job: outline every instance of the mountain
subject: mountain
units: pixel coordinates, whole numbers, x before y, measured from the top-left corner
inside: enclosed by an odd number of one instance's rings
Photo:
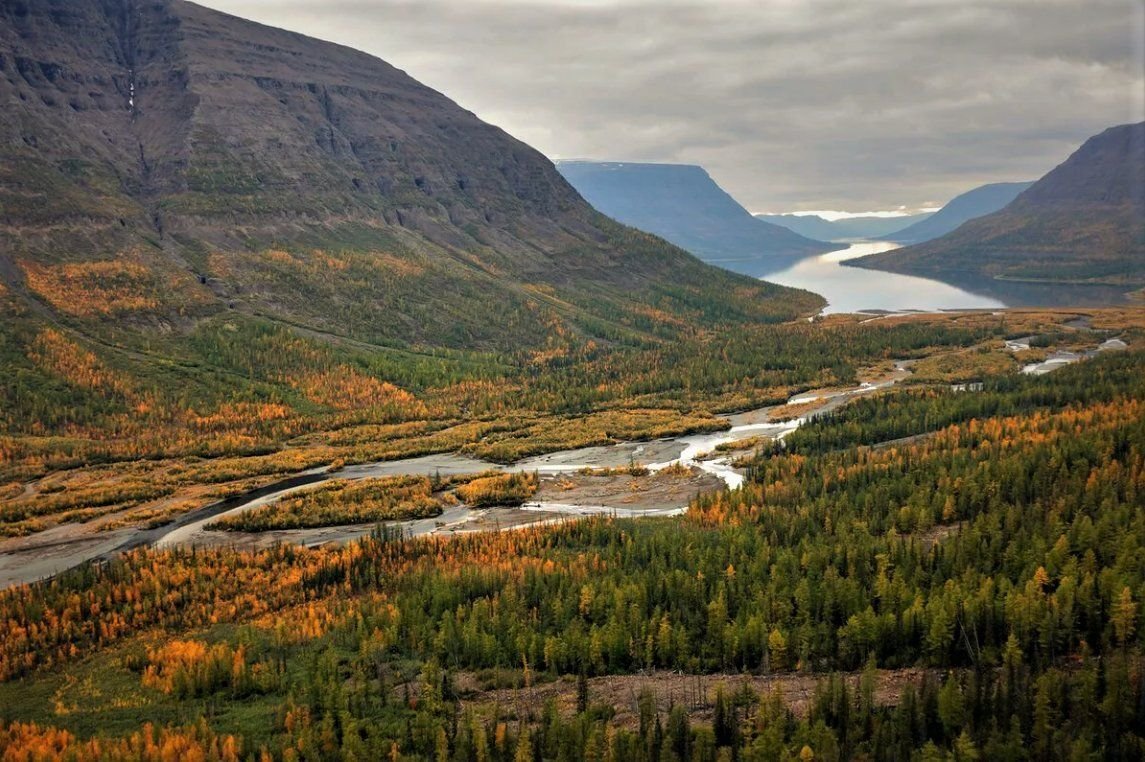
[[[785,227],[803,236],[820,240],[836,241],[859,238],[888,240],[903,243],[920,243],[948,233],[970,219],[988,214],[1001,209],[1033,183],[995,183],[982,186],[954,198],[938,212],[900,217],[859,217],[830,221],[816,215],[766,214],[756,215],[757,219]]]
[[[849,265],[900,272],[949,277],[973,276],[1009,280],[1136,286],[1145,285],[1145,123],[1112,127],[1086,141],[1077,151],[998,212],[966,222],[951,233],[925,243],[850,261]]]
[[[1014,182],[1010,183],[995,183],[984,185],[955,197],[937,212],[927,218],[896,230],[886,235],[885,239],[906,244],[919,243],[933,239],[955,230],[966,221],[992,213],[1002,209],[1033,184],[1032,182]]]
[[[712,268],[659,239],[621,226],[591,208],[541,154],[381,60],[354,50],[243,20],[179,0],[0,0],[0,288],[0,298],[23,322],[60,324],[101,340],[142,347],[155,336],[189,335],[213,318],[270,320],[311,335],[331,334],[387,346],[507,349],[542,344],[557,332],[584,337],[644,334],[652,307],[686,325],[719,319],[779,321],[820,304],[814,295],[762,284]],[[17,324],[6,315],[2,334]]]
[[[900,230],[903,226],[923,221],[930,217],[932,213],[894,217],[864,216],[831,221],[817,215],[771,214],[756,214],[756,218],[772,224],[783,226],[803,236],[819,240],[838,241],[853,239],[885,239],[889,233]]]
[[[562,161],[557,164],[561,173],[594,207],[618,221],[663,237],[708,262],[742,273],[758,276],[781,269],[796,259],[838,248],[830,244],[808,239],[785,228],[756,219],[727,193],[700,166],[618,162]]]

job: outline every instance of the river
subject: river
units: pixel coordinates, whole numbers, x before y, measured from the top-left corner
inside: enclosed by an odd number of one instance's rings
[[[536,472],[544,479],[585,469],[622,468],[632,463],[644,463],[653,473],[677,463],[700,471],[708,490],[723,484],[732,489],[743,483],[743,473],[732,465],[732,455],[716,452],[719,445],[761,436],[779,440],[812,418],[843,405],[848,399],[891,386],[909,376],[908,361],[902,361],[885,377],[852,388],[806,392],[790,399],[788,405],[802,405],[815,400],[823,402],[814,411],[788,421],[774,421],[778,405],[726,416],[727,430],[640,442],[629,442],[554,452],[503,466],[454,454],[443,454],[347,466],[334,474],[318,467],[245,494],[186,513],[165,526],[150,528],[128,527],[108,532],[85,532],[76,524],[63,524],[26,539],[19,547],[0,552],[0,589],[49,577],[89,560],[110,558],[125,550],[139,546],[168,547],[238,543],[239,538],[233,533],[206,530],[206,526],[221,517],[267,505],[331,477],[351,480],[410,474],[463,474],[488,470]],[[621,518],[681,515],[686,509],[693,492],[675,490],[650,504],[633,506],[631,491],[620,477],[590,500],[542,499],[515,510],[528,515],[526,520],[500,524],[504,509],[473,510],[463,506],[451,507],[435,518],[393,523],[407,536],[446,535],[494,527],[509,528],[527,523],[541,524],[593,515],[609,515]],[[310,546],[352,540],[371,532],[373,524],[261,533],[262,539]]]
[[[643,463],[653,473],[675,465],[687,466],[719,479],[729,488],[738,488],[744,481],[743,473],[732,465],[732,456],[712,456],[718,446],[759,436],[780,440],[810,419],[838,407],[852,397],[890,387],[909,376],[909,361],[900,361],[888,376],[847,389],[803,393],[789,400],[788,405],[822,402],[812,413],[785,421],[773,421],[771,414],[781,405],[725,416],[730,428],[722,431],[643,442],[631,442],[561,451],[525,459],[507,467],[449,453],[350,466],[330,476],[351,480],[401,475],[461,474],[495,470],[505,472],[534,472],[543,475],[570,474],[586,469],[621,468],[632,463]],[[314,482],[285,484],[282,489],[265,488],[249,498],[232,500],[223,511],[205,510],[201,516],[191,516],[148,538],[147,544],[160,547],[217,543],[226,534],[207,530],[206,526],[222,516],[232,515],[280,500],[287,495],[312,487]],[[526,503],[521,510],[557,518],[608,515],[623,518],[681,515],[687,508],[689,495],[680,495],[672,502],[653,508],[632,508],[625,505],[626,491],[622,486],[611,497],[594,504],[543,501]],[[489,511],[476,511],[460,506],[434,518],[392,523],[410,537],[461,531],[485,518]],[[344,541],[368,533],[373,527],[363,526],[296,531],[282,537],[301,544],[316,544],[332,541]]]
[[[0,552],[0,589],[48,578],[87,561],[110,558],[127,549],[144,546],[161,548],[239,544],[241,534],[206,530],[206,526],[217,519],[267,505],[330,478],[353,480],[403,475],[452,475],[495,470],[505,472],[537,472],[543,479],[588,469],[623,468],[632,463],[645,463],[651,472],[679,463],[706,473],[710,490],[722,483],[732,488],[741,485],[744,476],[730,464],[730,456],[710,457],[717,445],[758,436],[782,438],[808,418],[779,422],[768,420],[772,407],[726,416],[730,428],[718,432],[560,451],[526,459],[507,466],[449,453],[352,465],[332,474],[318,467],[245,494],[193,510],[164,526],[152,528],[127,527],[109,532],[83,532],[78,524],[64,524],[25,539],[20,546]],[[495,526],[510,528],[524,523],[543,524],[596,514],[625,518],[681,515],[687,508],[691,493],[676,493],[657,505],[635,508],[629,505],[630,492],[620,484],[593,503],[544,501],[526,503],[517,510],[530,514],[529,521],[500,525],[497,518],[505,509],[471,509],[463,505],[448,508],[439,516],[414,521],[390,522],[406,536],[447,535]],[[310,546],[351,541],[371,532],[374,524],[256,533],[267,539]],[[907,374],[903,371],[876,383],[822,394],[825,403],[818,412],[836,407],[851,395],[865,393],[895,382]],[[803,402],[806,394],[791,401]]]
[[[446,454],[350,466],[330,476],[351,480],[386,476],[476,473],[485,471],[518,472],[535,472],[542,475],[572,474],[586,469],[621,468],[633,462],[645,463],[650,471],[655,472],[676,464],[692,467],[717,477],[727,486],[733,488],[742,485],[743,475],[730,465],[730,457],[707,457],[719,445],[758,436],[780,439],[803,423],[804,418],[783,422],[751,422],[736,424],[724,431],[646,442],[626,442],[614,445],[562,451],[523,460],[508,466]],[[175,526],[149,543],[158,548],[197,544],[226,535],[206,530],[206,526],[224,516],[232,515],[275,502],[292,493],[311,488],[313,483],[289,486],[234,505],[221,513],[212,512],[202,518]],[[575,504],[552,501],[524,503],[522,510],[560,516],[579,517],[594,515],[610,515],[620,518],[679,515],[687,509],[686,497],[675,504],[653,509],[631,509],[619,500],[626,496],[620,491],[610,504]],[[461,506],[435,518],[393,523],[409,537],[457,531],[470,521],[482,518],[486,513]],[[311,534],[325,541],[329,539],[325,531],[297,532],[294,540],[307,545]],[[348,530],[355,535],[367,534],[372,527],[364,526]],[[846,392],[851,394],[871,391],[877,386],[868,386]]]
[[[910,376],[910,360],[903,360],[885,377],[850,388],[806,392],[789,399],[787,406],[822,402],[804,416],[785,421],[774,420],[780,405],[725,416],[729,428],[717,432],[554,452],[502,466],[453,454],[443,454],[349,466],[335,473],[312,469],[243,495],[194,510],[163,526],[151,528],[127,527],[109,532],[84,533],[71,523],[40,532],[18,548],[0,551],[0,589],[47,578],[86,561],[111,558],[119,552],[141,546],[164,547],[229,544],[228,533],[205,530],[206,525],[221,516],[245,511],[277,500],[329,478],[358,479],[405,474],[458,474],[489,470],[538,472],[541,476],[574,473],[582,469],[615,468],[641,462],[654,472],[678,463],[702,472],[710,490],[722,483],[732,489],[743,483],[744,475],[731,464],[732,456],[717,453],[718,445],[761,436],[779,440],[811,419],[837,408],[854,397],[892,386]],[[394,524],[408,537],[520,526],[525,523],[543,524],[591,515],[610,515],[623,518],[680,515],[686,510],[691,495],[675,492],[656,503],[633,508],[628,488],[622,483],[590,503],[546,501],[527,503],[517,511],[533,515],[530,520],[501,525],[499,509],[472,510],[464,506],[451,507],[437,517]],[[354,525],[260,534],[266,539],[310,546],[356,539],[372,531],[373,525]],[[1083,359],[1099,351],[1124,349],[1125,343],[1112,339],[1091,352],[1082,353],[1075,359]],[[1049,372],[1065,364],[1056,358],[1043,369],[1031,367],[1026,372]]]

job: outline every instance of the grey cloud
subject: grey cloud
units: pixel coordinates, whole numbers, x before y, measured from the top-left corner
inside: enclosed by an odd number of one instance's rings
[[[747,207],[758,210],[890,208],[946,199],[984,182],[1034,179],[1064,159],[1085,138],[1110,125],[1145,119],[1145,8],[1140,0],[673,0],[595,0],[206,0],[211,7],[357,47],[383,58],[551,156],[699,163]]]

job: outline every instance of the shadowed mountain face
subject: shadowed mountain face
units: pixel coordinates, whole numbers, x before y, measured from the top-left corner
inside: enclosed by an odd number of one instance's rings
[[[1145,286],[1145,123],[1113,127],[1086,141],[1078,151],[998,212],[966,222],[951,233],[929,242],[853,261],[855,266],[945,277],[982,276],[999,279],[1098,284],[1125,287]]]
[[[776,215],[759,214],[755,215],[757,219],[787,228],[801,235],[818,240],[835,241],[850,239],[865,239],[872,240],[885,239],[891,233],[899,230],[905,226],[928,219],[931,213],[917,215],[894,217],[884,217],[870,216],[831,220],[815,215],[794,215],[790,214]]]
[[[704,168],[687,165],[561,161],[557,167],[570,183],[597,209],[621,222],[663,237],[708,262],[736,271],[756,276],[782,268],[794,260],[839,247],[800,236],[788,229],[756,219],[712,180]]]
[[[925,219],[903,227],[888,234],[886,239],[906,244],[925,242],[955,230],[966,221],[1001,210],[1034,183],[1028,182],[1016,182],[1014,183],[996,183],[984,185],[955,197],[937,212]]]
[[[729,276],[656,239],[622,227],[591,209],[543,156],[384,62],[347,48],[245,21],[179,0],[0,0],[0,281],[0,286],[61,319],[106,331],[109,314],[118,326],[180,328],[230,308],[378,342],[500,347],[544,341],[554,318],[580,331],[603,320],[624,326],[649,304],[701,322],[712,317],[690,297],[749,288],[736,319],[780,319],[817,303],[814,297]]]
[[[109,195],[129,197],[178,227],[193,227],[187,216],[253,219],[318,212],[348,214],[408,206],[415,217],[428,215],[458,224],[509,211],[520,217],[574,215],[585,210],[576,195],[541,156],[383,62],[355,51],[247,22],[185,2],[81,1],[77,2],[4,3],[2,97],[18,117],[3,123],[5,144],[30,160],[52,165],[86,154],[89,165],[73,166],[67,180],[90,181],[99,170],[113,167],[121,186],[105,188]]]

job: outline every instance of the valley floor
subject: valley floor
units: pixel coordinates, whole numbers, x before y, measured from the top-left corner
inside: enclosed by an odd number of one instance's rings
[[[852,399],[909,380],[928,382],[976,378],[981,373],[1002,372],[1021,356],[1035,362],[1027,367],[1057,368],[1065,364],[1041,362],[1053,356],[1043,350],[1030,350],[1028,335],[999,352],[935,350],[925,357],[870,367],[861,386],[801,391],[785,403],[722,416],[715,433],[556,451],[524,459],[508,467],[460,454],[444,453],[345,466],[335,477],[350,480],[414,475],[447,475],[473,473],[489,470],[534,471],[544,475],[541,493],[528,510],[512,511],[451,509],[437,517],[395,524],[409,537],[508,528],[597,513],[613,515],[668,514],[682,510],[695,494],[725,484],[737,486],[743,471],[730,466],[736,441],[746,442],[749,453],[763,442],[781,437],[804,421],[831,412]],[[203,498],[220,490],[192,484],[171,496],[85,521],[74,519],[45,530],[0,541],[0,588],[46,578],[89,560],[110,557],[122,549],[144,545],[167,546],[185,544],[216,546],[263,547],[282,541],[311,545],[349,541],[370,534],[377,522],[253,533],[210,531],[204,527],[221,515],[233,515],[308,488],[293,476],[279,482],[288,488],[275,490],[275,478],[255,476],[224,485],[226,499],[217,503]],[[54,482],[53,491],[78,483],[85,489],[105,489],[124,479],[135,481],[128,471],[95,467],[22,484],[19,498],[30,501]],[[571,490],[568,477],[581,470],[621,469],[632,464],[660,466],[681,462],[695,472],[664,480],[635,480],[620,473],[607,473],[588,479],[581,475]],[[1079,351],[1065,354],[1074,361],[1094,352],[1091,318],[1069,313],[1047,317],[1072,332],[1062,337],[1063,346]],[[1133,327],[1141,318],[1133,310],[1098,311],[1107,325]],[[942,316],[884,316],[880,322],[959,320],[958,314]],[[1048,314],[1014,311],[1013,316],[1035,326]],[[328,477],[323,467],[306,471],[314,482]],[[967,318],[982,321],[984,313],[971,311]],[[722,445],[729,458],[708,451]]]
[[[592,758],[609,761],[824,758],[1055,759],[1059,748],[1086,758],[1138,759],[1145,750],[1145,579],[1143,575],[1145,468],[1145,310],[892,317],[861,326],[883,338],[908,334],[916,350],[870,354],[848,382],[784,388],[781,398],[742,412],[686,411],[684,428],[664,433],[662,413],[640,413],[655,435],[569,442],[599,412],[483,430],[470,445],[410,454],[426,423],[370,429],[394,457],[330,463],[328,445],[343,433],[327,432],[267,456],[135,461],[50,471],[8,489],[5,506],[72,506],[111,483],[139,488],[152,474],[196,476],[162,497],[174,510],[146,515],[130,504],[85,521],[44,510],[42,529],[3,541],[0,570],[13,584],[0,592],[0,755],[127,759],[150,743],[177,756],[486,760]],[[498,436],[498,452],[528,452],[504,465],[476,456]],[[48,583],[20,584],[25,575],[55,574]],[[91,556],[107,562],[62,569]]]
[[[682,512],[695,495],[740,482],[744,470],[730,465],[734,455],[748,455],[764,443],[779,439],[806,421],[833,410],[860,395],[877,392],[909,378],[911,361],[899,361],[887,372],[876,372],[859,386],[804,391],[783,404],[723,416],[727,429],[710,434],[565,450],[528,458],[506,467],[454,453],[347,466],[331,476],[353,480],[415,475],[446,475],[498,471],[535,471],[542,475],[540,489],[526,509],[454,507],[435,517],[391,524],[407,536],[447,535],[463,532],[504,529],[594,515],[625,517],[672,515]],[[211,531],[206,525],[222,517],[235,515],[305,490],[328,475],[315,468],[312,481],[279,489],[262,485],[247,496],[226,499],[224,513],[211,503],[181,516],[167,528],[110,528],[121,515],[91,522],[66,524],[27,536],[0,540],[0,588],[40,580],[93,559],[109,558],[122,549],[144,545],[170,547],[185,545],[260,548],[284,541],[309,546],[357,540],[375,530],[377,522],[305,529],[252,532]],[[651,475],[632,476],[624,470],[632,465],[652,467]],[[683,473],[657,473],[666,466],[683,464]]]

